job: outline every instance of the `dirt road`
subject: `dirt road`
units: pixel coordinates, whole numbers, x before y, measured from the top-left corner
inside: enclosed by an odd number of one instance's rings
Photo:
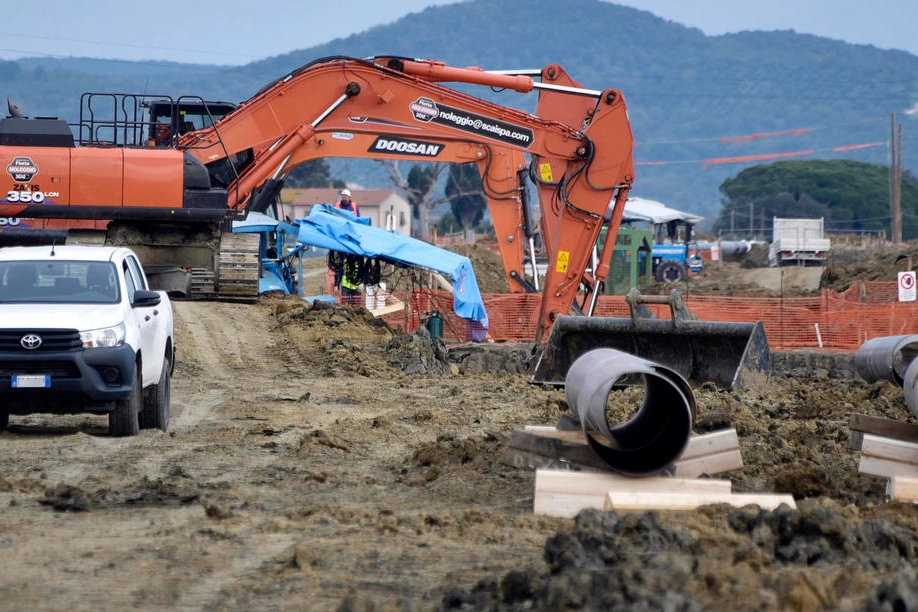
[[[482,571],[507,568],[539,554],[549,522],[529,515],[532,475],[507,469],[492,470],[500,435],[521,421],[546,418],[541,407],[530,418],[526,411],[536,393],[520,381],[497,377],[487,382],[424,376],[405,378],[380,364],[372,346],[360,347],[361,335],[376,333],[363,322],[336,321],[335,337],[302,354],[265,306],[184,302],[176,304],[179,363],[173,382],[173,415],[169,434],[149,430],[132,439],[109,439],[105,417],[36,415],[11,419],[10,431],[0,437],[4,449],[0,482],[0,539],[2,547],[0,598],[13,609],[165,609],[334,609],[352,589],[381,602],[433,598],[441,578],[473,583]],[[369,362],[382,376],[369,378],[358,372]],[[358,332],[347,336],[341,328],[351,326]]]
[[[804,379],[777,378],[766,388],[740,393],[698,389],[699,429],[737,426],[747,467],[731,476],[736,490],[791,492],[802,501],[799,512],[766,513],[715,506],[698,513],[584,514],[577,522],[532,515],[533,473],[504,465],[501,460],[510,432],[526,424],[553,424],[564,409],[563,392],[531,386],[523,374],[461,372],[426,335],[403,336],[352,309],[319,305],[311,310],[292,298],[251,304],[176,302],[178,365],[173,382],[173,414],[169,433],[146,431],[131,439],[108,438],[106,418],[87,416],[16,416],[0,438],[0,608],[22,610],[378,610],[607,608],[641,602],[653,609],[673,603],[673,609],[854,609],[883,600],[879,590],[905,597],[918,560],[918,513],[913,506],[886,504],[881,481],[857,475],[856,455],[848,450],[847,414],[857,411],[908,419],[899,390],[889,385],[830,380],[817,370]]]

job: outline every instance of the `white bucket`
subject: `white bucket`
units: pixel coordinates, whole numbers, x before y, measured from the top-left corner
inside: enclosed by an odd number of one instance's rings
[[[367,285],[365,292],[365,306],[368,310],[372,310],[377,307],[377,295],[376,297],[377,287],[375,286],[371,286]]]

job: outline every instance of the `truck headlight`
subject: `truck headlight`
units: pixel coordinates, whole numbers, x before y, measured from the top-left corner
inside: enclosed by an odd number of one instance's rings
[[[126,326],[122,323],[116,326],[92,330],[80,331],[80,337],[83,348],[114,347],[120,346],[124,344],[126,336]]]

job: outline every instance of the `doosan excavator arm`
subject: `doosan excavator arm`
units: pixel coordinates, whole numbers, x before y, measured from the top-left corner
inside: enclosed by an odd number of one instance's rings
[[[227,187],[230,209],[258,208],[256,194],[298,164],[316,158],[343,157],[375,158],[393,156],[414,160],[468,161],[479,164],[488,199],[506,268],[521,267],[526,236],[524,170],[538,187],[542,238],[549,254],[536,340],[542,340],[558,314],[568,314],[582,283],[592,293],[606,271],[627,195],[634,178],[633,139],[623,95],[617,89],[587,90],[575,82],[556,64],[540,70],[538,82],[529,74],[489,72],[476,68],[451,68],[439,62],[382,57],[369,59],[331,58],[316,61],[270,84],[210,128],[184,134],[178,145],[209,167],[225,167],[228,160],[241,156],[247,162],[233,165],[235,177]],[[539,91],[535,114],[492,103],[442,85],[446,82],[459,82],[526,93]],[[610,226],[594,279],[584,275],[603,224]],[[610,200],[615,203],[607,221]]]

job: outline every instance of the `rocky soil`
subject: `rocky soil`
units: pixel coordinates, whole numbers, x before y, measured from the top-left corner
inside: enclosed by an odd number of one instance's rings
[[[2,608],[20,610],[562,610],[918,610],[918,505],[888,502],[883,479],[858,473],[858,453],[849,449],[851,413],[863,413],[911,422],[900,388],[885,382],[867,383],[815,360],[778,371],[744,392],[697,386],[696,434],[734,427],[739,435],[745,467],[726,474],[735,491],[793,493],[798,509],[763,510],[713,505],[691,512],[581,512],[574,520],[533,515],[534,473],[502,462],[511,433],[526,425],[551,425],[568,412],[562,390],[531,385],[526,374],[530,346],[447,346],[422,331],[407,336],[360,309],[267,296],[255,304],[176,302],[178,364],[173,383],[173,412],[170,432],[144,431],[134,439],[109,438],[105,417],[48,415],[12,416],[9,430],[0,435],[0,574]]]

